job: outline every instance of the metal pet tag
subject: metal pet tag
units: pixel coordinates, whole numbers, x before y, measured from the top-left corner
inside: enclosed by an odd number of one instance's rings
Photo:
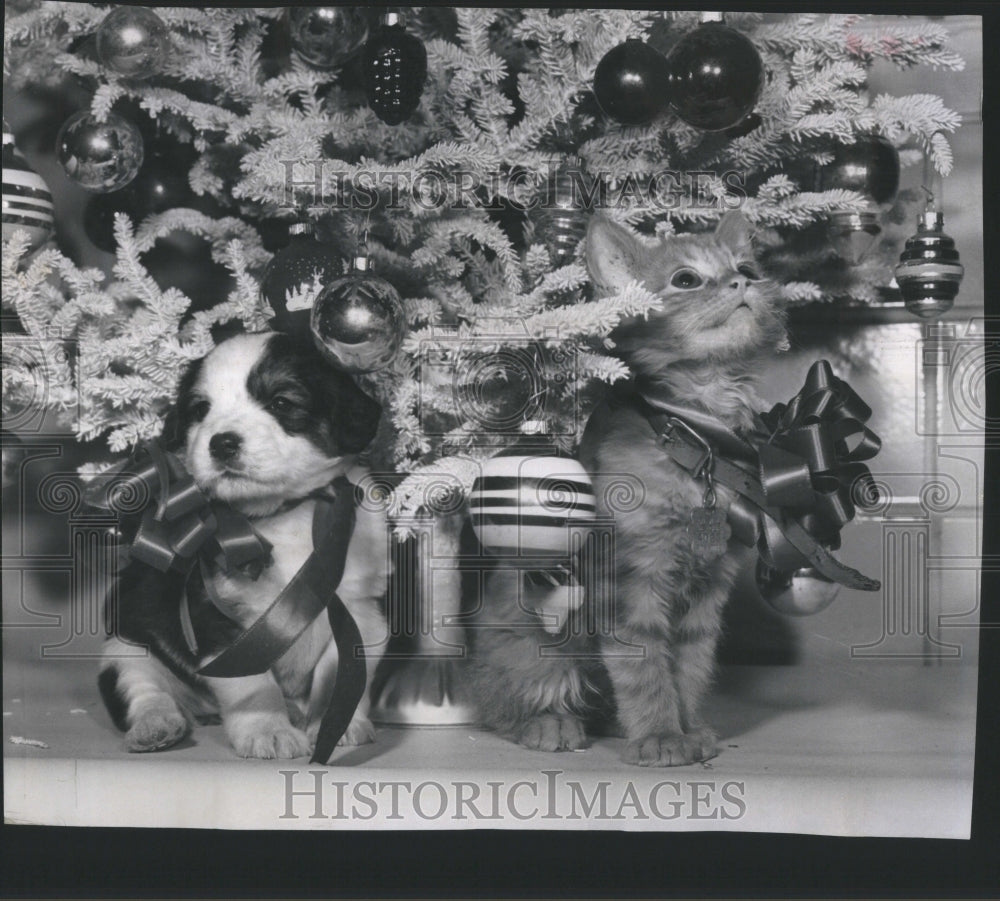
[[[692,510],[688,531],[692,549],[696,554],[707,559],[715,559],[726,552],[731,530],[724,511],[715,507],[699,507]]]

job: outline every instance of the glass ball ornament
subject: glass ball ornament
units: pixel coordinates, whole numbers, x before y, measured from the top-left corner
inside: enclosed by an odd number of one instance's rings
[[[395,357],[405,335],[406,321],[402,302],[394,287],[373,273],[370,259],[362,254],[354,259],[350,272],[323,289],[316,298],[312,308],[310,324],[313,338],[322,355],[336,367],[353,374],[367,373],[386,367]]]
[[[469,495],[470,515],[474,531],[484,548],[494,554],[518,556],[568,557],[572,550],[571,527],[591,528],[595,521],[596,500],[591,479],[581,463],[560,450],[547,435],[545,422],[528,420],[521,424],[522,436],[510,447],[482,463]]]
[[[296,53],[311,66],[321,69],[331,69],[339,67],[352,58],[363,46],[369,34],[368,21],[360,7],[319,6],[315,7],[291,7],[288,15],[290,42]]]
[[[562,266],[570,262],[585,234],[589,220],[589,213],[585,205],[585,196],[593,196],[594,180],[583,171],[581,159],[571,156],[549,176],[538,199],[538,204],[529,214],[535,226],[535,234],[547,247],[553,265]]]
[[[273,329],[302,337],[309,337],[312,310],[317,298],[324,288],[344,275],[344,261],[332,246],[316,240],[312,223],[300,222],[289,226],[289,242],[285,247],[277,251],[267,265],[261,278],[261,297],[275,312],[271,322]]]
[[[745,35],[719,21],[704,21],[698,28],[682,37],[667,58],[669,78],[670,103],[679,118],[693,127],[706,131],[719,131],[732,128],[742,122],[753,110],[759,98],[764,82],[764,67],[759,52]]]
[[[866,256],[882,231],[877,214],[871,210],[861,211],[837,211],[827,214],[827,235],[837,255],[852,265],[858,265]]]
[[[964,274],[964,269],[953,239],[944,232],[944,217],[940,211],[928,210],[919,217],[917,234],[907,240],[895,272],[895,278],[908,310],[921,318],[931,318],[941,315],[952,307]]]
[[[367,99],[370,107],[379,119],[390,125],[398,125],[410,117],[419,105],[427,75],[427,51],[420,39],[405,31],[397,14],[389,13],[384,16],[379,28],[365,44],[363,61]]]
[[[120,75],[135,78],[146,78],[160,70],[169,50],[170,42],[169,30],[161,18],[151,8],[139,6],[118,6],[108,13],[98,28],[96,34],[96,52],[101,63]]]
[[[13,135],[4,122],[2,138],[2,235],[4,240],[8,240],[16,230],[22,230],[29,235],[28,253],[34,251],[52,237],[54,230],[54,207],[51,192],[42,177],[32,169],[16,148]]]
[[[867,195],[878,205],[888,203],[894,199],[898,190],[900,178],[900,162],[898,150],[882,135],[866,134],[860,135],[850,144],[840,144],[834,149],[833,161],[819,168],[818,179],[818,191],[841,189],[854,191]]]
[[[608,51],[597,65],[594,78],[594,91],[599,106],[611,118],[624,125],[635,126],[647,124],[660,115],[667,106],[669,95],[669,70],[667,60],[660,52],[643,41],[636,39],[630,39]]]
[[[119,190],[129,184],[138,174],[144,160],[144,145],[140,131],[135,125],[117,114],[110,113],[102,123],[87,110],[71,115],[61,127],[56,140],[56,156],[68,177],[85,189],[97,193],[105,193]]]
[[[762,559],[758,559],[755,575],[756,584],[761,597],[774,611],[791,616],[803,616],[815,614],[828,607],[839,594],[840,585],[829,580],[812,567],[804,567],[791,571],[779,570],[770,566]]]

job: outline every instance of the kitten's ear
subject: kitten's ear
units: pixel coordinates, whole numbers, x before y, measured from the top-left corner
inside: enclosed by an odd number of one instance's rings
[[[631,281],[641,279],[643,254],[649,252],[629,230],[602,215],[594,215],[589,224],[586,239],[586,254],[588,269],[595,283],[609,289],[622,289]]]
[[[752,250],[752,239],[755,232],[755,228],[741,211],[736,210],[725,213],[719,222],[715,232],[715,238],[719,244],[728,247],[737,254]]]

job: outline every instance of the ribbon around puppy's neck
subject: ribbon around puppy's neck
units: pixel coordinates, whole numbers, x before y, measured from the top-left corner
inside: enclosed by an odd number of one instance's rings
[[[126,514],[141,511],[141,518],[128,549],[128,558],[148,565],[162,572],[191,570],[200,555],[208,556],[215,565],[228,572],[238,570],[255,579],[270,562],[271,545],[252,527],[249,519],[221,502],[208,500],[176,455],[166,451],[153,441],[143,443],[132,458],[103,473],[87,491],[87,501],[93,506]]]
[[[353,500],[354,486],[342,476],[317,498],[313,522],[313,552],[265,612],[217,655],[199,665],[192,673],[201,676],[229,678],[266,673],[325,609],[338,651],[338,668],[333,693],[323,716],[311,762],[325,764],[348,726],[366,688],[367,670],[360,629],[337,593],[355,520]],[[194,564],[200,560],[203,579],[217,616],[226,617],[226,611],[210,589],[212,566],[231,573],[238,570],[255,581],[271,562],[271,544],[256,532],[248,518],[223,503],[207,499],[177,456],[164,450],[155,442],[145,442],[131,459],[104,473],[87,492],[86,499],[93,506],[125,514],[141,512],[141,518],[126,557],[164,572],[195,573]],[[194,658],[199,652],[186,589],[180,599],[181,630]]]
[[[861,590],[878,590],[881,584],[840,563],[828,551],[840,547],[840,529],[855,516],[856,506],[869,507],[878,502],[878,493],[866,462],[876,455],[882,445],[877,435],[865,425],[873,412],[847,383],[835,376],[827,360],[812,364],[803,387],[791,400],[757,416],[756,429],[749,435],[739,434],[711,415],[639,386],[638,401],[668,455],[697,478],[710,462],[714,480],[735,492],[727,516],[734,537],[746,546],[756,546],[762,559],[774,568],[787,571],[810,565],[835,582]],[[694,430],[703,440],[702,445],[691,440],[685,433]]]

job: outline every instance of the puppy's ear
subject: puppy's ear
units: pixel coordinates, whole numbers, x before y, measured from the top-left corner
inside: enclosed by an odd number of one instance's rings
[[[186,439],[189,423],[187,412],[190,406],[191,394],[202,367],[203,359],[198,359],[189,364],[179,381],[174,404],[168,411],[165,417],[160,439],[162,446],[169,451],[177,451],[182,447]]]
[[[642,278],[643,261],[648,254],[648,250],[629,230],[599,213],[590,220],[586,238],[586,255],[588,268],[593,281],[600,286],[612,290],[620,290],[630,282]]]
[[[340,450],[346,453],[359,453],[374,439],[380,420],[382,409],[380,404],[361,389],[350,375],[324,364],[325,372],[323,378],[333,436]]]
[[[716,241],[721,245],[729,248],[737,255],[752,252],[752,239],[755,232],[755,228],[741,211],[735,210],[724,214],[720,220],[715,232]]]

